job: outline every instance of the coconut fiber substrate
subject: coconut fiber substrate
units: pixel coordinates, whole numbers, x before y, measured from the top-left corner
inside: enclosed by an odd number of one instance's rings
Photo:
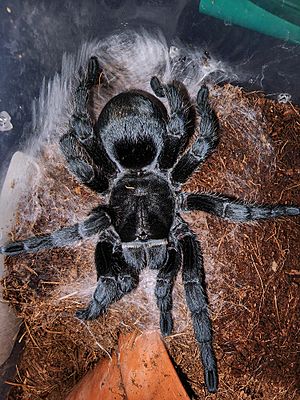
[[[299,254],[300,218],[280,219],[249,224],[231,223],[200,212],[183,215],[198,236],[203,249],[208,293],[214,332],[214,340],[219,370],[219,392],[210,396],[204,388],[202,368],[179,276],[174,289],[174,334],[164,340],[177,370],[191,398],[291,400],[298,398],[297,384],[300,374],[297,358],[299,321]],[[96,274],[93,262],[94,241],[89,241],[73,247],[42,252],[38,254],[6,258],[7,275],[3,282],[5,297],[23,321],[21,339],[24,349],[9,399],[20,400],[39,399],[62,400],[78,380],[103,357],[107,357],[117,346],[118,335],[122,331],[159,329],[159,318],[154,299],[154,272],[145,270],[140,288],[111,307],[106,315],[85,324],[74,317],[75,311],[87,305],[96,283]],[[185,191],[212,191],[254,202],[272,204],[300,204],[300,109],[292,104],[279,104],[258,93],[244,93],[241,89],[228,85],[211,88],[211,100],[219,118],[221,139],[217,150],[185,186]],[[77,183],[67,171],[62,160],[57,162],[57,152],[49,146],[40,156],[41,173],[44,177],[21,202],[15,231],[11,234],[13,240],[46,233],[82,219],[99,201],[95,194]]]

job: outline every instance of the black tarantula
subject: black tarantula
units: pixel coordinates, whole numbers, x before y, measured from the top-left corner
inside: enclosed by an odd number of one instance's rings
[[[102,71],[96,57],[91,57],[86,70],[79,70],[79,83],[74,94],[75,109],[70,121],[70,131],[60,138],[60,145],[69,169],[79,181],[98,193],[106,195],[106,204],[96,207],[83,222],[56,231],[51,234],[10,243],[1,247],[1,254],[14,255],[68,245],[96,234],[98,239],[95,252],[95,261],[97,273],[97,285],[91,301],[86,309],[77,311],[76,316],[81,319],[90,320],[97,318],[114,302],[138,286],[139,272],[146,266],[158,270],[155,294],[160,314],[160,328],[163,335],[169,335],[173,329],[172,310],[172,288],[177,274],[181,266],[187,304],[191,313],[196,338],[200,346],[206,386],[210,392],[216,392],[218,385],[217,365],[212,343],[212,331],[204,282],[203,260],[199,242],[179,213],[195,210],[203,211],[231,221],[244,222],[283,216],[300,216],[300,207],[281,205],[256,205],[209,193],[181,193],[180,188],[213,151],[218,144],[218,120],[208,101],[208,88],[202,85],[198,93],[195,107],[190,104],[188,95],[182,83],[162,84],[156,76],[151,79],[151,87],[156,96],[139,90],[130,90],[116,95],[104,107],[94,127],[87,111],[88,91],[98,82]],[[200,134],[187,150],[188,144],[195,130],[195,110],[200,116]],[[167,98],[171,115],[157,97]]]

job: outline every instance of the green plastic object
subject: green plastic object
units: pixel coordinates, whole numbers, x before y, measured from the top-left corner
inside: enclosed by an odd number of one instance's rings
[[[300,0],[237,0],[200,0],[199,7],[200,12],[223,20],[228,24],[235,24],[243,27],[288,41],[300,44]]]

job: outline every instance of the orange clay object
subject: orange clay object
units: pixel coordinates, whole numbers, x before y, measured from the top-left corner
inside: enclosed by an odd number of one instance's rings
[[[119,341],[119,353],[118,357],[114,354],[111,360],[106,359],[102,361],[80,381],[69,395],[66,400],[166,400],[190,400],[180,381],[158,332],[153,332],[140,333],[136,332],[129,334],[121,334]]]
[[[140,334],[134,333],[130,335],[122,335],[119,340],[120,356],[120,368],[123,382],[126,392],[128,400],[174,400],[178,399],[185,400],[190,400],[184,389],[174,368],[164,345],[158,333],[153,331]]]
[[[125,391],[122,385],[122,381],[118,364],[118,359],[116,354],[113,354],[112,359],[105,358],[92,370],[85,375],[82,379],[75,387],[67,397],[66,400],[122,400],[126,399]]]

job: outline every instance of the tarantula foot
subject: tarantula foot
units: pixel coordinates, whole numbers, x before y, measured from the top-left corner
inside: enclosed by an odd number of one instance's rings
[[[165,312],[167,313],[161,313],[160,322],[160,329],[163,336],[167,336],[171,334],[173,329],[173,321],[172,316],[170,312]]]
[[[164,87],[161,83],[159,79],[155,76],[151,78],[150,85],[153,91],[157,97],[165,97],[165,91]]]
[[[200,89],[197,96],[197,103],[200,114],[206,111],[206,110],[208,103],[208,99],[209,91],[206,85],[203,85]]]
[[[209,392],[212,393],[213,393],[217,392],[218,386],[218,377],[216,369],[211,369],[213,370],[205,370],[205,383]]]
[[[89,89],[94,85],[98,83],[101,72],[102,71],[97,58],[98,57],[92,56],[89,61],[88,63],[87,72],[85,77],[86,87]],[[80,76],[84,79],[83,72],[79,72]]]
[[[210,393],[214,393],[217,391],[218,387],[218,375],[216,361],[214,352],[212,346],[211,342],[205,342],[201,344],[201,355],[203,366],[204,371],[205,383],[207,388]]]
[[[81,320],[92,320],[96,319],[106,311],[102,309],[99,304],[94,301],[90,303],[90,305],[85,309],[81,309],[76,311],[75,313],[75,317]]]

